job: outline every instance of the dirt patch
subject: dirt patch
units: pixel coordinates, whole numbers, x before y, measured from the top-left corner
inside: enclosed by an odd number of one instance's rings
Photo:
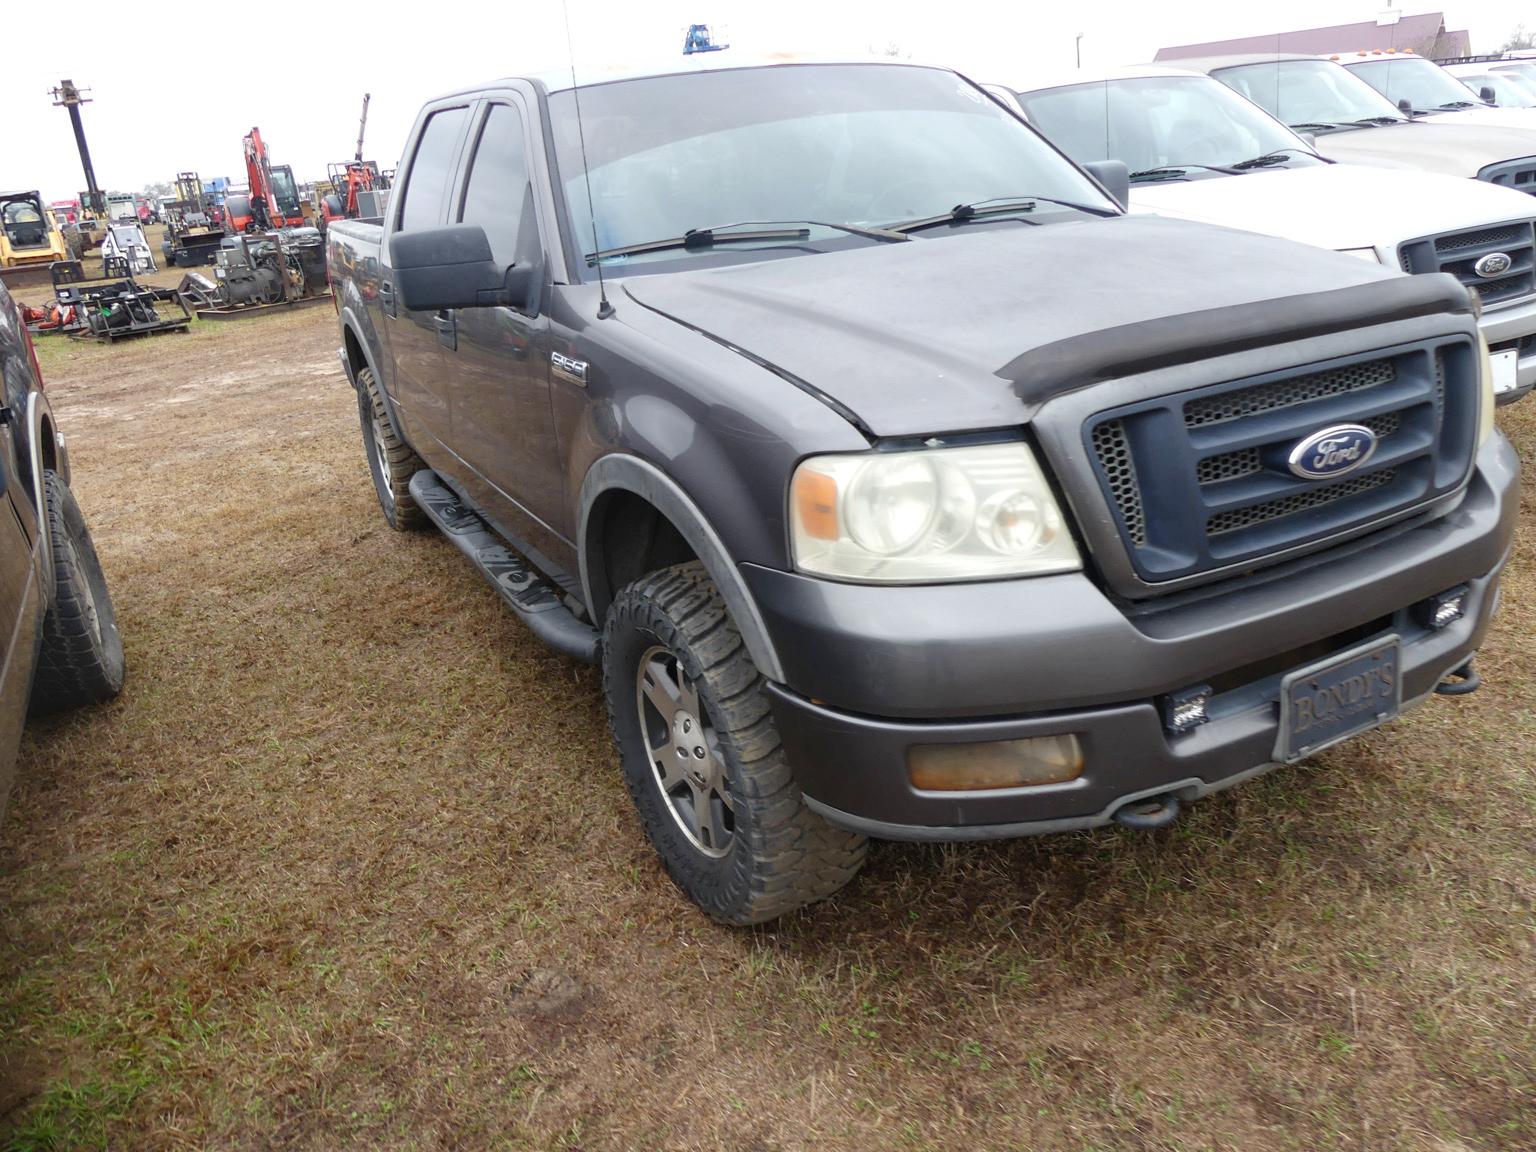
[[[388,531],[375,508],[328,309],[104,347],[39,344],[125,634],[130,682],[119,702],[31,727],[0,841],[0,1103],[0,1146],[19,1148],[870,1148],[1509,1150],[1536,1147],[1536,993],[1532,674],[1536,652],[1529,493],[1501,616],[1479,661],[1488,687],[1466,701],[1432,701],[1387,730],[1200,804],[1167,833],[1105,831],[987,846],[875,846],[863,878],[837,900],[752,932],[716,928],[677,895],[644,842],[613,761],[594,672],[541,649],[445,541]],[[1536,440],[1536,401],[1500,416],[1524,455]]]

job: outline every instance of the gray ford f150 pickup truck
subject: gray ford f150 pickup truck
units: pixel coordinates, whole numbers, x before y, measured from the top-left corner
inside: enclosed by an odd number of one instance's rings
[[[967,80],[945,69],[886,64],[732,64],[584,82],[510,79],[432,100],[419,116],[386,220],[336,222],[328,238],[346,371],[357,392],[364,447],[385,517],[398,529],[432,521],[466,552],[537,636],[580,659],[598,662],[623,772],[649,837],[680,888],[720,921],[759,922],[838,890],[860,867],[866,836],[956,840],[1173,820],[1182,804],[1376,725],[1437,690],[1468,690],[1514,528],[1518,462],[1493,422],[1492,386],[1469,294],[1449,275],[1411,276],[1282,240],[1120,212],[1124,167],[1084,172]]]

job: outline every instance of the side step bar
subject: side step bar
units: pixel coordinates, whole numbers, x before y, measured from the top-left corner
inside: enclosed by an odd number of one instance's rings
[[[428,517],[468,557],[497,590],[506,603],[541,641],[558,651],[590,665],[598,662],[599,634],[593,627],[577,619],[555,592],[490,528],[477,512],[463,503],[430,468],[415,472],[409,483],[409,492]]]

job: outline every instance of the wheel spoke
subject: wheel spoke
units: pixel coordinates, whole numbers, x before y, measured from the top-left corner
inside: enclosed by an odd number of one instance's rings
[[[720,839],[717,834],[710,794],[707,789],[695,789],[693,793],[693,823],[698,841],[707,848],[718,849],[720,845]]]
[[[678,685],[669,673],[663,661],[658,658],[650,661],[645,669],[642,686],[643,694],[662,718],[670,723],[673,715],[679,708],[680,695]]]

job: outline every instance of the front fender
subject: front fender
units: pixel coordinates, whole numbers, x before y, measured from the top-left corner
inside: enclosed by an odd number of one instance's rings
[[[721,539],[699,509],[676,482],[651,463],[631,455],[614,453],[598,458],[587,471],[580,488],[579,509],[580,576],[585,597],[595,620],[601,621],[616,591],[607,587],[598,565],[592,563],[597,544],[590,518],[601,495],[614,490],[629,492],[649,502],[676,527],[717,586],[757,668],[767,679],[783,682],[782,666],[755,601]]]

